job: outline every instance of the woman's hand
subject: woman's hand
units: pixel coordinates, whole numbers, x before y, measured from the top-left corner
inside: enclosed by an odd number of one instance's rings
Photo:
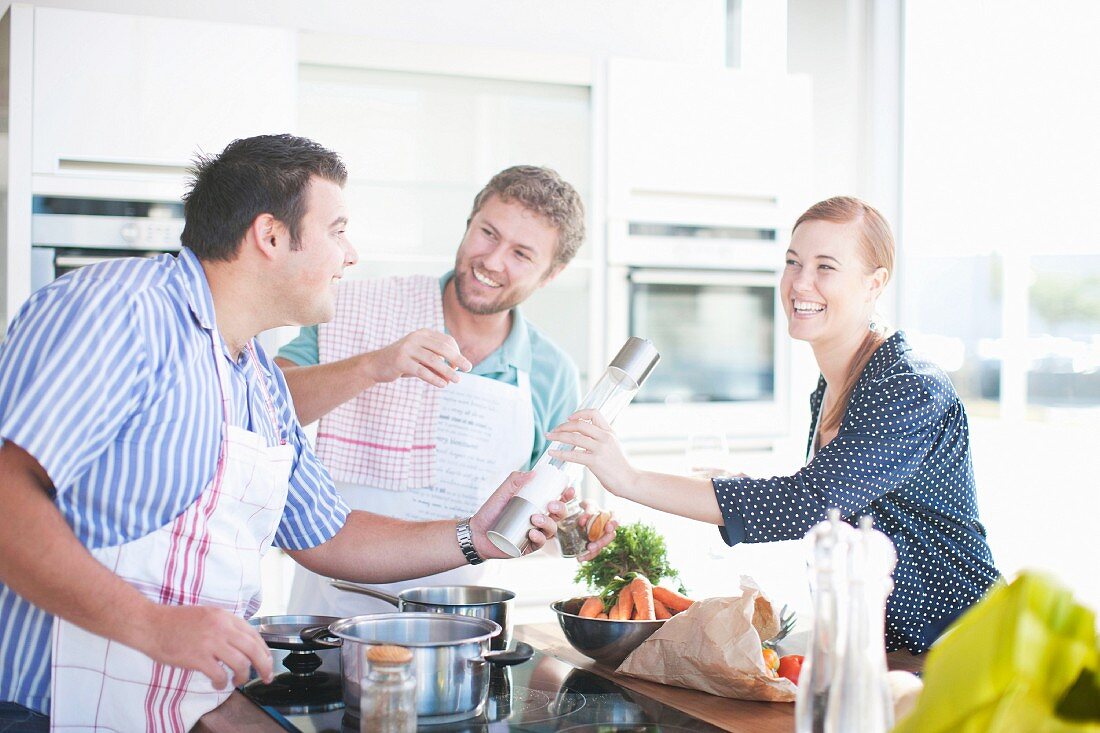
[[[582,410],[571,415],[568,421],[547,434],[547,439],[576,447],[571,451],[549,450],[550,455],[565,461],[586,466],[603,486],[614,495],[629,498],[638,478],[638,472],[627,461],[609,424],[597,410]]]

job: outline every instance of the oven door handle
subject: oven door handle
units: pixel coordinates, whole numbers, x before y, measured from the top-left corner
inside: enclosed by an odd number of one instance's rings
[[[59,255],[55,257],[55,267],[59,269],[75,269],[115,259],[119,259],[121,255],[101,256],[79,255]],[[159,253],[150,254],[139,252],[135,252],[124,256],[137,256],[154,257],[159,256]]]
[[[632,268],[628,273],[628,278],[631,283],[643,285],[656,284],[662,285],[737,286],[758,286],[775,287],[778,282],[778,273],[774,271],[746,270],[687,270],[644,267],[646,268]]]

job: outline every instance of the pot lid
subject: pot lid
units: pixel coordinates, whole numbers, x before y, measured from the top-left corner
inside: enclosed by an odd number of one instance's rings
[[[489,619],[458,614],[423,612],[402,612],[404,613],[372,614],[341,619],[330,625],[329,630],[335,636],[353,641],[375,645],[390,644],[412,648],[449,646],[459,644],[484,642],[500,633],[502,629],[500,625]]]
[[[338,621],[338,617],[315,615],[277,615],[273,616],[254,617],[248,621],[259,633],[261,637],[271,648],[294,650],[319,649],[326,648],[304,642],[300,636],[300,632],[306,628],[316,626],[327,626]]]

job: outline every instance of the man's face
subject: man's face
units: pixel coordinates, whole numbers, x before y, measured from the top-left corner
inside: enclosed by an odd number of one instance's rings
[[[562,267],[553,264],[558,240],[557,228],[540,216],[516,202],[506,202],[493,194],[471,219],[456,256],[454,280],[457,298],[461,307],[474,314],[485,315],[506,311],[521,303],[540,287],[550,281]]]
[[[291,325],[311,325],[331,320],[334,314],[335,288],[345,268],[357,262],[357,253],[345,236],[347,213],[341,187],[333,182],[313,176],[306,192],[306,210],[299,227],[299,249],[289,251],[285,260],[287,267],[287,285],[282,298]]]

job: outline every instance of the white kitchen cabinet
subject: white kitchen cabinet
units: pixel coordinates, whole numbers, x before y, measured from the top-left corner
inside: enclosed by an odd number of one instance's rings
[[[607,68],[608,219],[613,223],[635,221],[698,225],[782,224],[794,208],[802,205],[811,156],[809,78],[778,73],[761,73],[613,58]]]
[[[322,65],[303,65],[300,70],[298,119],[302,133],[324,142],[342,155],[350,173],[345,195],[350,213],[349,236],[364,255],[350,277],[369,272],[370,262],[387,257],[405,263],[428,257],[452,262],[475,196],[496,172],[515,164],[549,165],[575,186],[586,201],[590,196],[591,146],[589,90],[581,86]],[[591,259],[587,245],[577,255],[582,260]]]
[[[34,34],[33,173],[79,177],[110,175],[147,176],[180,175],[197,152],[216,153],[236,137],[293,131],[296,111],[296,37],[290,30],[38,7],[35,11]]]

